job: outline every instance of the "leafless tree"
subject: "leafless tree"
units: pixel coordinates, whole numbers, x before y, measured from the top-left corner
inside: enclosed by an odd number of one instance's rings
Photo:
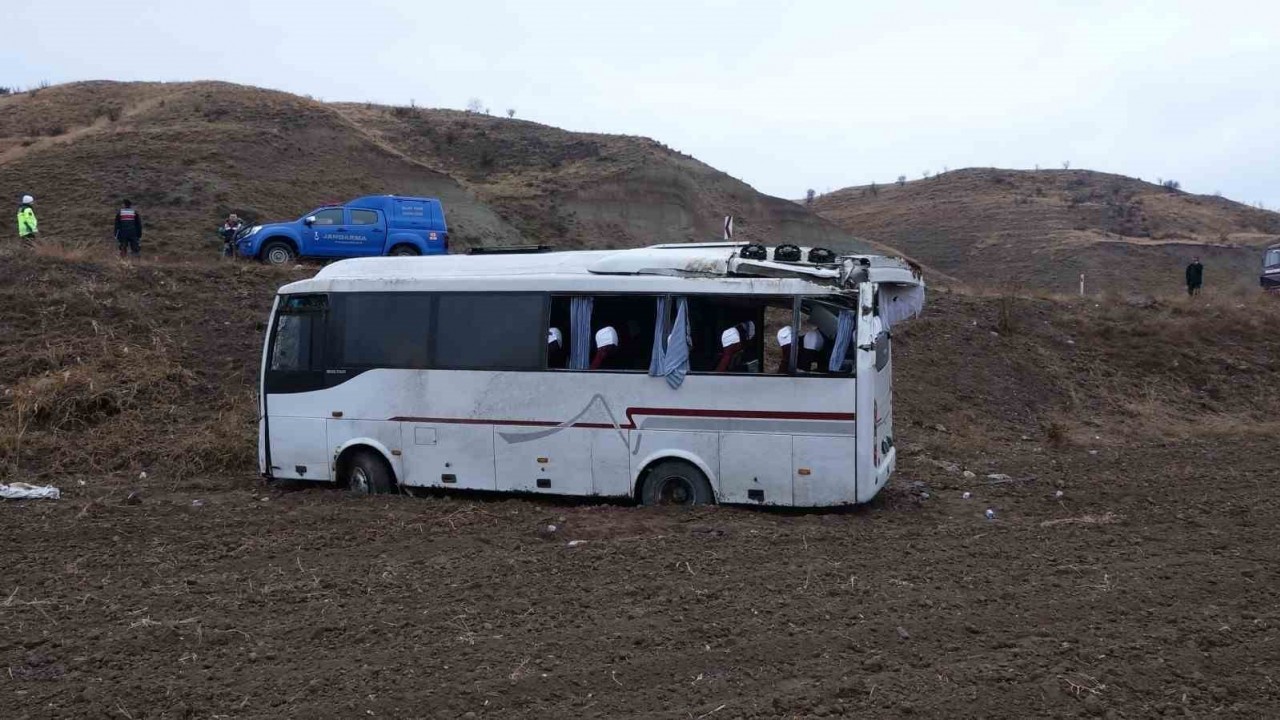
[[[1068,161],[1063,161],[1062,163],[1062,167],[1065,171],[1070,169],[1070,162]]]
[[[897,185],[902,188],[906,182],[906,175],[900,175],[897,179]]]
[[[467,112],[474,113],[480,113],[484,108],[484,104],[481,99],[474,97],[468,101],[466,108]]]
[[[811,188],[806,191],[805,202],[806,205],[812,205],[816,197],[816,191]]]
[[[506,113],[508,118],[513,118],[516,114],[516,109],[512,108],[507,108]]]

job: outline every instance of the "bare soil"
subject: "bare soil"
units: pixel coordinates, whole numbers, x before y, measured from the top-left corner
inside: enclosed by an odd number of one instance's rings
[[[876,503],[844,512],[776,512],[720,507],[690,511],[465,495],[359,498],[328,488],[268,487],[255,477],[252,391],[267,303],[274,288],[300,274],[232,264],[118,262],[46,252],[41,256],[9,255],[0,263],[1,417],[4,478],[56,483],[62,500],[0,503],[0,715],[6,718],[732,717],[1272,717],[1280,715],[1280,588],[1274,454],[1279,307],[1265,303],[1075,303],[935,294],[924,318],[897,331],[895,369],[900,472]]]

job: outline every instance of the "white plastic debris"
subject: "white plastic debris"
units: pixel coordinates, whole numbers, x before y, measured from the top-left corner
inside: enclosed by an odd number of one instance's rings
[[[52,486],[37,486],[21,482],[14,482],[9,484],[0,484],[0,498],[7,499],[60,499],[60,490]]]
[[[141,471],[143,472],[140,472],[139,478],[144,480],[147,478],[147,474],[145,471]]]
[[[962,499],[967,500],[971,498],[971,493],[968,491],[966,491],[962,493]]]
[[[577,547],[586,543],[588,541],[582,540],[572,540],[567,543],[567,546],[571,548]]]
[[[930,494],[927,492],[923,492],[919,495],[922,500],[926,500],[930,498]]]
[[[1012,479],[1009,475],[1002,473],[993,473],[986,476],[989,480],[999,481],[1008,481]]]
[[[964,470],[962,476],[966,479],[972,479],[976,477],[975,473],[969,470]]]
[[[994,509],[988,508],[985,512],[985,517],[989,520],[995,519],[996,515]]]
[[[200,499],[196,499],[192,501],[192,507],[200,507],[204,506],[205,502]]]
[[[556,525],[552,524],[548,524],[544,530],[548,533],[555,533],[558,529]]]
[[[1064,497],[1064,492],[1061,490],[1057,490],[1055,493],[1055,498],[1060,498]]]

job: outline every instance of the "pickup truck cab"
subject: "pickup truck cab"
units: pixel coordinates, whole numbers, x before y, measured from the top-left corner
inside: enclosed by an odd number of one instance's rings
[[[236,239],[237,253],[242,257],[258,259],[271,265],[286,265],[301,257],[328,258],[347,258],[373,256],[411,256],[447,253],[448,233],[442,207],[438,199],[383,195],[359,197],[341,206],[320,207],[294,221],[258,225],[245,229]]]

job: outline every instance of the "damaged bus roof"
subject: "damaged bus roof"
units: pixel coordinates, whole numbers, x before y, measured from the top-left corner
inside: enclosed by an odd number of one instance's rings
[[[919,268],[899,258],[870,255],[841,255],[829,263],[789,262],[774,260],[774,249],[764,249],[764,257],[742,258],[743,242],[659,245],[626,250],[576,251],[529,254],[457,255],[361,258],[339,261],[324,268],[313,278],[292,283],[280,289],[283,294],[331,292],[464,290],[499,289],[510,291],[591,292],[618,292],[623,277],[627,291],[660,293],[799,294],[843,294],[853,292],[857,283],[866,281],[907,286],[924,286]],[[801,248],[802,257],[808,257],[808,248]]]

